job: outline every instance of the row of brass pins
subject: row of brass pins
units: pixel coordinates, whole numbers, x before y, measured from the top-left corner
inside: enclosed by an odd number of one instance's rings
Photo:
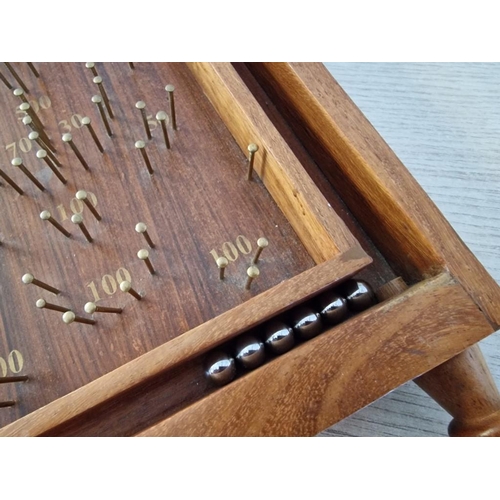
[[[84,203],[97,221],[101,221],[102,217],[92,204],[88,198],[88,193],[84,190],[79,190],[76,194],[76,198]],[[64,228],[59,222],[54,219],[48,210],[45,210],[40,213],[40,218],[49,222],[50,223],[65,236],[69,238],[71,237],[71,233]],[[82,232],[89,243],[93,243],[93,239],[90,234],[83,221],[83,218],[81,214],[75,214],[71,217],[71,221],[75,224],[79,226]]]
[[[259,276],[260,272],[256,265],[258,261],[263,250],[267,247],[269,243],[267,239],[262,237],[257,240],[257,251],[252,259],[251,264],[247,269],[247,280],[245,285],[245,289],[250,289],[251,284],[254,279]],[[216,261],[216,263],[219,269],[219,279],[223,280],[225,276],[225,269],[229,263],[227,258],[223,257],[219,257]]]
[[[100,96],[93,96],[92,101],[98,104],[100,113],[102,117],[105,122],[106,128],[110,137],[112,135],[108,129],[109,125],[105,117],[104,110],[102,107],[102,101],[103,101],[109,116],[112,119],[114,119],[114,115],[111,107],[109,98],[103,84],[103,79],[98,73],[94,62],[86,62],[85,67],[91,70],[93,77],[92,81],[97,85],[100,93]],[[100,97],[102,99],[95,99],[96,97]]]
[[[154,171],[150,160],[148,155],[146,151],[146,144],[143,140],[139,140],[135,142],[135,148],[139,150],[144,161],[148,171],[150,175],[154,175]],[[171,148],[170,142],[166,125],[166,120],[168,116],[164,111],[159,111],[156,115],[156,119],[160,124],[167,149]],[[140,109],[143,116],[143,120],[145,129],[149,139],[152,138],[149,126],[144,109],[141,104]],[[142,103],[144,101],[140,101],[135,105]]]
[[[64,312],[63,319],[66,323],[78,322],[94,324],[94,321],[76,316],[73,312],[62,307],[53,304],[49,304],[42,299],[38,299],[37,306],[43,308],[59,310]],[[35,278],[30,274],[23,275],[23,282],[29,284],[34,284],[40,287],[57,294],[62,293],[53,287]],[[156,119],[160,122],[167,148],[171,148],[166,127],[167,114],[162,111],[157,113]],[[63,141],[69,143],[78,158],[84,167],[89,170],[88,166],[79,151],[73,143],[71,134],[64,134]],[[91,302],[86,305],[86,312],[120,312],[123,310],[116,308],[102,308]],[[133,289],[130,282],[125,281],[120,284],[121,290],[134,296],[137,300],[141,300],[142,295]],[[68,237],[71,235],[58,223],[53,219],[48,211],[45,211],[40,214],[41,218],[50,222]],[[149,258],[149,253],[146,249],[142,249],[137,254],[139,259],[144,260],[151,274],[155,273],[154,269]],[[169,85],[165,88],[170,94],[169,98],[171,110],[173,128],[176,129],[175,118],[175,111],[173,95],[173,85]],[[87,126],[97,146],[102,154],[103,148],[91,126],[90,118],[86,117],[82,121],[83,125]],[[101,220],[100,216],[88,200],[84,191],[77,192],[77,198],[84,201],[97,219]],[[144,234],[146,240],[152,249],[154,245],[148,234],[147,229],[144,223],[139,223],[136,227],[136,231]],[[76,223],[82,224],[82,218],[77,214],[71,220]],[[44,150],[38,157],[43,159],[47,162],[48,153]],[[109,135],[112,135],[103,112],[102,114]],[[101,104],[101,99],[97,95],[92,100],[98,104]],[[32,137],[37,140],[41,133],[33,129],[34,134],[39,134]],[[100,77],[96,80],[94,76],[94,83],[102,84],[102,80]],[[92,237],[82,228],[87,238],[90,242]],[[25,112],[29,110],[28,106],[23,106]],[[23,166],[21,162],[17,161],[18,166]],[[37,126],[43,129],[41,122]],[[31,120],[28,124],[35,120],[30,116]],[[54,166],[51,162],[49,167],[53,168]],[[60,178],[61,182],[65,181],[65,178]],[[54,160],[55,156],[49,159]],[[139,104],[138,109],[142,108]],[[23,104],[29,104],[24,101]],[[18,186],[16,187],[22,192]]]
[[[47,136],[44,143],[40,137],[43,133],[43,124],[30,112],[30,107],[22,92],[16,92],[22,101],[21,110],[26,111],[30,120],[25,120],[25,124],[32,125],[33,130],[31,139],[36,140],[39,145],[48,148],[39,150],[37,157],[43,159],[63,183],[67,182],[55,168],[54,164],[57,160],[47,145],[50,141]],[[40,298],[36,303],[37,307],[55,310],[63,313],[63,321],[68,324],[75,322],[90,324],[95,324],[95,320],[80,317],[67,308],[49,303]],[[36,278],[32,274],[28,273],[23,276],[22,281],[26,284],[33,284],[55,294],[60,294],[61,291]],[[119,308],[111,308],[98,306],[94,303],[86,303],[85,311],[92,314],[98,312],[121,313],[123,309]],[[73,143],[71,134],[66,134],[62,136],[63,142],[68,143],[86,170],[90,169],[78,149]],[[42,219],[50,222],[66,236],[70,238],[70,233],[65,230],[51,215],[49,211],[44,211],[39,215]],[[98,221],[101,217],[87,198],[87,193],[82,190],[75,196],[86,204]],[[90,118],[84,117],[82,124],[88,128],[99,150],[103,153],[103,148],[92,127]],[[138,300],[142,300],[142,295],[134,290],[130,282],[125,281],[120,284],[121,290],[132,295]],[[140,259],[144,260],[151,274],[156,273],[149,259],[149,252],[142,248],[137,254]],[[83,224],[83,220],[80,214],[75,214],[72,218],[73,223],[79,224],[88,241],[93,241]],[[43,192],[43,188],[25,168],[21,159],[17,159],[13,164],[19,167]],[[162,125],[166,146],[170,147],[165,125],[166,113],[160,111],[157,118]],[[97,74],[93,81],[100,86],[102,95],[107,103],[108,113],[113,117],[109,102],[102,87],[102,79]],[[148,234],[145,224],[139,223],[135,229],[144,234],[146,239],[153,249],[154,245]],[[21,194],[24,192],[5,174],[1,176]],[[112,135],[104,113],[101,113],[107,129],[108,135]],[[99,105],[103,102],[99,96],[95,96],[91,99]],[[102,105],[98,107],[103,111]]]
[[[136,224],[135,229],[136,232],[143,235],[150,248],[155,248],[155,245],[152,240],[147,230],[147,226],[144,222],[140,222]],[[149,271],[152,275],[156,273],[151,262],[149,258],[149,251],[146,249],[142,249],[138,251],[137,255],[139,259],[144,261]]]

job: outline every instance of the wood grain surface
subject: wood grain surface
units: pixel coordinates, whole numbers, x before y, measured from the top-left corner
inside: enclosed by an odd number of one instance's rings
[[[500,64],[369,64],[325,63],[328,69],[424,188],[465,242],[498,283],[500,279],[500,218],[500,182],[497,174],[500,161],[498,138],[500,131]],[[324,432],[321,436],[445,436],[451,417],[413,383],[408,383]],[[500,335],[498,332],[479,343],[498,386],[500,383]]]
[[[272,287],[315,265],[275,202],[258,179],[248,184],[245,178],[247,160],[201,90],[187,67],[182,64],[140,64],[133,72],[126,63],[96,63],[116,118],[110,122],[114,137],[108,138],[91,96],[99,92],[83,63],[40,63],[40,79],[36,79],[25,64],[16,64],[31,93],[26,96],[39,107],[39,115],[55,145],[69,184],[63,185],[34,153],[40,148],[26,138],[30,130],[19,121],[23,116],[15,111],[20,102],[3,84],[0,90],[1,121],[0,126],[1,166],[26,192],[22,197],[4,183],[0,186],[2,219],[0,225],[2,334],[0,344],[0,357],[5,361],[13,350],[21,352],[24,360],[22,374],[30,375],[30,383],[2,385],[0,400],[16,399],[17,405],[0,413],[0,427],[56,399]],[[150,176],[133,142],[146,137],[137,102],[145,99],[148,113],[154,116],[159,109],[169,110],[165,86],[169,82],[176,86],[177,131],[170,130],[172,149],[167,151],[158,125],[146,149],[155,173]],[[256,251],[256,239],[265,235],[271,243],[262,260],[262,275],[249,292],[244,289],[250,249],[227,267],[225,282],[220,282],[212,249],[221,255],[225,241],[236,245],[239,234],[245,236]],[[38,297],[70,308],[82,316],[84,303],[95,298],[89,284],[94,283],[102,305],[125,307],[122,315],[95,315],[97,325],[64,324],[59,313],[35,308]],[[95,241],[90,245],[69,218],[79,205],[73,198],[79,188],[94,193],[103,220],[99,223],[84,209],[85,223]],[[146,222],[156,246],[149,255],[158,273],[152,277],[135,253],[148,245],[133,229],[138,221]],[[26,166],[47,189],[42,193],[9,163],[13,156],[21,156]],[[116,289],[117,281],[124,278],[123,267],[130,273],[134,288],[146,295],[140,302]],[[20,282],[25,272],[62,290],[60,297]],[[69,240],[38,216],[46,208],[73,235]],[[88,114],[106,150],[102,156],[80,120]],[[74,142],[91,168],[87,172],[60,135],[71,132]]]

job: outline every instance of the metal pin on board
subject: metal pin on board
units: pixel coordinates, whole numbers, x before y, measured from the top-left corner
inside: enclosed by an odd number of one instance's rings
[[[98,221],[101,221],[102,219],[101,215],[98,213],[94,206],[90,201],[88,197],[88,193],[84,190],[79,190],[76,194],[76,198],[79,200],[83,201],[84,203],[93,215]]]
[[[76,146],[73,142],[72,134],[68,133],[67,133],[62,136],[62,138],[63,142],[68,143],[79,160],[83,166],[88,172],[90,169],[87,163]]]
[[[91,119],[88,117],[83,117],[81,121],[84,126],[88,129],[96,145],[101,153],[104,154],[104,150],[102,145],[99,140],[93,128],[91,123]]]
[[[167,130],[166,121],[168,117],[167,113],[163,111],[159,111],[156,115],[156,120],[160,123],[162,130],[165,142],[167,149],[170,149],[170,143]]]
[[[253,171],[254,159],[255,154],[259,149],[259,148],[256,144],[252,143],[248,146],[249,157],[248,159],[249,163],[247,175],[247,179],[248,181],[252,180]]]
[[[15,157],[11,162],[12,165],[17,167],[29,178],[31,182],[37,186],[41,191],[45,191],[45,188],[32,173],[28,171],[26,167],[25,167],[21,158],[19,157]]]
[[[46,150],[42,149],[38,151],[37,151],[36,155],[38,159],[43,159],[47,165],[52,171],[57,178],[64,184],[67,184],[67,181],[63,175],[61,174],[56,166],[51,160],[48,156],[48,152]]]
[[[147,136],[148,140],[152,140],[152,137],[148,121],[146,112],[145,107],[146,106],[144,101],[138,101],[135,105],[136,108],[140,110],[141,113],[144,126]]]
[[[0,171],[0,177],[2,178],[13,188],[21,195],[25,194],[24,193],[24,192],[8,175],[1,170]]]
[[[45,210],[40,213],[40,219],[48,221],[50,223],[64,235],[69,238],[71,237],[71,233],[70,233],[57,221],[52,217],[50,212],[47,210]]]
[[[269,243],[267,239],[264,237],[262,237],[257,240],[257,244],[258,248],[256,253],[253,259],[252,260],[252,264],[256,264],[258,261],[263,249],[267,247]]]
[[[172,128],[177,131],[176,120],[175,106],[174,95],[175,86],[171,84],[168,84],[165,88],[168,94],[169,98],[170,111]]]
[[[229,262],[227,261],[229,260],[224,257],[219,257],[216,261],[216,263],[219,269],[219,279],[223,281],[225,273],[225,268],[227,267]]]
[[[115,118],[111,109],[110,102],[107,94],[102,83],[102,77],[100,76],[96,76],[93,78],[93,82],[97,84],[99,89],[105,105],[111,119]]]
[[[90,69],[94,77],[98,76],[98,75],[97,71],[95,67],[95,63],[93,62],[86,62],[85,64],[86,68]]]
[[[97,322],[94,320],[85,318],[77,316],[74,312],[70,311],[68,311],[63,314],[62,318],[64,323],[69,324],[76,322],[78,323],[94,325]]]
[[[27,62],[27,64],[30,69],[37,79],[38,78],[40,77],[39,73],[32,62]]]
[[[13,91],[13,95],[20,98],[23,103],[28,103],[28,101],[25,95],[24,95],[25,93],[23,89],[21,88],[15,88]]]
[[[36,303],[36,307],[40,309],[45,309],[52,310],[60,312],[66,312],[70,310],[69,308],[46,302],[44,299],[38,299]]]
[[[151,248],[155,248],[155,245],[152,240],[148,232],[147,231],[147,227],[145,223],[141,222],[138,222],[135,227],[135,231],[143,234],[148,244]]]
[[[100,306],[97,305],[93,302],[87,302],[84,307],[85,312],[89,314],[94,314],[95,312],[108,313],[112,313],[121,314],[123,310],[122,308],[116,308]]]
[[[113,135],[107,118],[102,105],[102,97],[99,95],[94,95],[92,98],[92,102],[96,104],[98,106],[99,112],[104,123],[107,133],[107,134],[110,138]]]
[[[22,282],[25,284],[32,284],[48,291],[57,295],[61,293],[61,291],[35,278],[34,277],[31,273],[27,273],[22,276]]]
[[[247,283],[246,281],[245,289],[249,290],[252,282],[255,278],[259,276],[260,272],[257,266],[253,265],[251,265],[247,270]]]
[[[17,81],[24,91],[24,92],[29,94],[29,92],[26,86],[15,70],[12,66],[11,63],[5,62],[4,63],[9,70],[16,81]]]
[[[142,300],[142,296],[136,291],[132,288],[131,283],[128,281],[122,281],[120,284],[120,290],[126,293],[128,293],[138,300]]]
[[[8,383],[23,382],[30,380],[28,376],[12,376],[10,377],[0,377],[0,384]]]
[[[81,214],[75,214],[71,217],[71,221],[75,224],[79,226],[82,232],[89,243],[93,243],[93,239],[90,234],[84,223],[83,218]]]
[[[147,249],[142,249],[138,251],[137,256],[139,259],[144,261],[150,273],[150,274],[154,275],[155,271],[149,258],[149,253]]]
[[[154,171],[153,170],[148,156],[145,150],[145,142],[141,140],[135,142],[135,145],[136,149],[140,150],[142,156],[147,167],[148,171],[150,175],[153,175]]]

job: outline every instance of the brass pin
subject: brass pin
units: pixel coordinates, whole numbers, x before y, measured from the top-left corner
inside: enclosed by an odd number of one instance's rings
[[[14,88],[0,70],[0,79],[6,86],[9,90],[13,90],[13,88]]]
[[[99,112],[104,123],[107,133],[107,134],[110,138],[113,135],[107,118],[102,105],[102,99],[100,95],[94,95],[92,98],[92,102],[96,104],[98,106]]]
[[[96,76],[93,78],[93,82],[98,85],[98,87],[109,115],[112,120],[114,117],[113,112],[112,112],[109,99],[107,94],[102,83],[102,77],[100,76]]]
[[[88,242],[91,243],[93,242],[93,239],[87,229],[83,221],[83,218],[81,214],[75,214],[71,217],[71,221],[79,226]]]
[[[216,262],[219,269],[219,276],[220,280],[223,280],[224,279],[225,269],[227,266],[229,262],[227,261],[229,260],[224,257],[219,257]]]
[[[138,101],[135,105],[136,108],[140,110],[142,117],[144,126],[147,136],[148,140],[152,139],[151,131],[150,130],[146,112],[145,107],[146,106],[144,101]]]
[[[61,164],[55,156],[54,152],[45,144],[41,138],[39,133],[34,131],[32,131],[28,136],[29,139],[36,142],[40,148],[46,150],[47,154],[54,164],[60,168],[63,168]]]
[[[98,75],[97,71],[95,67],[95,63],[93,62],[86,62],[85,67],[86,65],[86,68],[90,69],[94,77],[98,76]]]
[[[85,304],[84,308],[85,312],[89,314],[93,314],[96,312],[121,314],[123,310],[122,308],[117,308],[98,306],[93,302],[89,302]]]
[[[12,187],[21,195],[25,194],[24,193],[24,192],[8,175],[1,170],[0,171],[0,177],[1,177]]]
[[[147,231],[147,227],[145,223],[141,222],[140,222],[136,224],[135,228],[136,232],[144,234],[144,236],[148,244],[151,248],[155,248],[155,246],[152,240]]]
[[[43,149],[47,149],[49,148],[54,152],[56,151],[45,131],[41,129],[37,129],[31,117],[29,116],[25,116],[22,120],[23,124],[28,126],[32,129],[30,130],[37,132],[47,147]]]
[[[71,311],[66,311],[62,316],[63,322],[67,324],[70,324],[74,322],[93,325],[97,322],[94,320],[81,317],[75,315],[75,313]]]
[[[19,88],[15,88],[13,91],[13,95],[20,98],[23,103],[28,103],[28,101],[24,93],[23,89]]]
[[[174,97],[174,92],[175,88],[173,84],[168,84],[165,88],[165,89],[168,93],[169,97],[169,101],[171,118],[172,128],[177,131],[176,122],[175,106]]]
[[[23,164],[22,158],[16,157],[11,162],[12,165],[18,167],[31,181],[33,183],[42,191],[46,191],[44,187],[33,174],[31,174]]]
[[[269,243],[267,239],[264,237],[262,237],[257,240],[258,249],[253,259],[252,260],[252,264],[256,264],[258,261],[263,249],[267,247]]]
[[[141,153],[146,164],[148,171],[152,176],[154,173],[148,156],[145,150],[145,142],[141,140],[135,142],[135,147],[140,150]]]
[[[67,184],[67,181],[64,176],[60,173],[57,167],[52,162],[48,156],[48,154],[46,150],[42,149],[38,151],[37,151],[36,155],[38,159],[43,159],[47,165],[52,171],[57,178],[64,184]]]
[[[32,284],[48,291],[57,295],[58,295],[62,292],[61,291],[43,282],[36,279],[32,274],[28,273],[27,273],[22,276],[22,282],[25,284]]]
[[[247,281],[245,287],[245,289],[249,290],[252,282],[255,278],[259,276],[260,272],[257,266],[253,265],[251,265],[247,270],[247,277],[248,275]]]
[[[71,237],[71,233],[70,233],[57,221],[52,217],[50,212],[47,210],[45,210],[40,213],[40,218],[49,222],[64,235],[69,238]]]
[[[81,122],[89,131],[93,139],[99,150],[102,154],[104,154],[104,150],[93,128],[91,124],[91,119],[88,117],[83,117]]]
[[[149,258],[149,253],[147,249],[142,249],[138,251],[137,256],[140,260],[143,260],[146,264],[150,273],[150,274],[154,275],[155,271]]]
[[[24,382],[30,379],[29,378],[28,376],[12,376],[10,377],[0,377],[0,384],[9,383],[20,382]]]
[[[76,194],[76,198],[79,200],[83,201],[84,203],[97,220],[101,222],[102,218],[88,198],[88,193],[84,190],[79,190]]]
[[[39,73],[32,62],[27,62],[27,64],[30,69],[37,79],[38,78],[40,77]]]
[[[23,111],[24,112],[29,116],[31,117],[33,122],[37,128],[44,130],[45,128],[41,121],[34,111],[30,104],[26,102],[24,102],[19,106],[19,110]]]
[[[251,143],[248,147],[249,157],[248,159],[249,163],[247,175],[247,179],[248,181],[252,180],[253,170],[254,161],[254,157],[255,153],[259,150],[259,147],[255,144]]]
[[[71,310],[69,308],[46,302],[44,299],[38,299],[36,302],[36,307],[40,309],[45,309],[52,310],[60,312],[66,312]]]
[[[130,294],[138,300],[142,300],[142,296],[132,288],[131,283],[128,281],[123,281],[120,283],[120,287],[121,291],[125,292]]]
[[[62,136],[63,143],[64,142],[65,142],[69,144],[73,151],[80,161],[84,168],[88,171],[90,170],[90,169],[80,152],[74,143],[73,142],[71,133],[67,133]]]
[[[156,115],[156,120],[160,123],[162,130],[165,142],[167,149],[170,149],[170,143],[167,130],[166,121],[168,117],[167,113],[163,111],[159,111]]]
[[[135,69],[134,63],[132,62],[130,62],[128,63],[130,68],[133,70]]]
[[[29,94],[29,92],[26,86],[15,70],[10,63],[6,62],[4,63],[11,73],[12,75],[22,88],[24,91],[24,92]]]
[[[0,408],[5,407],[10,407],[15,405],[15,401],[0,401]]]

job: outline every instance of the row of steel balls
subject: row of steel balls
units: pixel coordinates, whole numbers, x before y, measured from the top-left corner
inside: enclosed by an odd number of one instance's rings
[[[282,354],[293,348],[297,342],[308,340],[316,336],[329,327],[339,323],[347,318],[350,314],[363,311],[376,303],[376,298],[371,286],[364,281],[352,279],[345,282],[340,286],[321,295],[314,301],[313,305],[300,306],[290,312],[284,320],[273,320],[263,325],[256,334],[245,334],[238,338],[231,347],[211,352],[205,360],[205,372],[207,379],[216,385],[221,386],[231,382],[236,376],[238,372],[251,370],[256,368],[264,363],[268,355],[274,356]]]

